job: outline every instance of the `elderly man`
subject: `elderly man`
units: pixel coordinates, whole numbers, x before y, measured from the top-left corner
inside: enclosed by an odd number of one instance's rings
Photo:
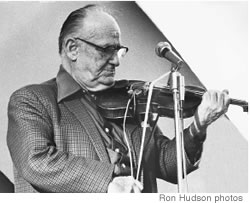
[[[62,26],[59,41],[59,51],[62,63],[57,77],[41,84],[27,86],[17,91],[11,96],[8,109],[9,123],[7,141],[14,165],[15,192],[108,192],[112,191],[147,192],[157,192],[156,178],[160,178],[173,183],[177,182],[175,139],[171,140],[164,136],[157,127],[153,136],[149,136],[150,133],[146,134],[147,144],[147,149],[144,154],[138,183],[130,175],[130,167],[137,168],[141,140],[142,128],[135,122],[131,122],[126,125],[126,129],[131,147],[133,160],[129,160],[128,149],[123,134],[122,124],[105,118],[99,113],[95,103],[95,92],[99,92],[112,87],[115,83],[115,70],[119,65],[121,59],[129,49],[121,45],[121,36],[120,29],[115,19],[100,7],[95,5],[89,5],[72,12]],[[203,99],[196,112],[194,121],[184,132],[184,137],[187,167],[187,173],[197,169],[202,150],[203,143],[205,139],[207,126],[228,110],[229,99],[226,92],[209,91],[203,95]],[[121,187],[114,187],[115,180]],[[130,189],[124,190],[126,184]]]

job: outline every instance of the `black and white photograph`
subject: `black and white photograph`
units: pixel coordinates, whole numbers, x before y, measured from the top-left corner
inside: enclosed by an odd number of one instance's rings
[[[0,193],[158,193],[157,202],[170,200],[169,194],[195,194],[196,201],[203,201],[207,194],[225,194],[216,202],[246,202],[244,194],[248,194],[248,1],[0,1],[0,8],[0,77],[1,87],[0,112],[1,116],[0,141]],[[176,199],[171,202],[190,202],[195,199]]]

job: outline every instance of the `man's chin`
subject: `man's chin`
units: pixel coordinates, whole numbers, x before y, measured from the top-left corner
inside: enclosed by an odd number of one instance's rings
[[[99,80],[97,85],[95,87],[91,88],[89,88],[89,90],[94,91],[100,91],[105,90],[111,87],[115,84],[115,81],[113,77],[108,77],[110,78],[106,78],[103,80]]]
[[[111,80],[106,81],[108,82],[102,83],[102,84],[104,88],[107,89],[111,87],[115,84],[115,80],[113,79]],[[107,88],[105,88],[105,87],[106,87]]]
[[[114,76],[109,76],[111,77],[106,77],[102,79],[101,78],[99,82],[101,82],[99,83],[104,85],[107,86],[112,86],[113,85],[115,81]]]

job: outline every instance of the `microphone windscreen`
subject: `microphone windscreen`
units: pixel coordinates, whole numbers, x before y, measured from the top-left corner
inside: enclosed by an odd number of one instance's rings
[[[159,42],[156,47],[155,50],[157,56],[162,57],[166,54],[165,53],[171,50],[172,50],[171,45],[167,42]]]

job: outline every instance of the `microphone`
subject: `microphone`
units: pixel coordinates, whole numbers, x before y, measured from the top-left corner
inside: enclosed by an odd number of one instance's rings
[[[181,66],[183,64],[183,60],[174,52],[173,53],[171,45],[167,42],[159,42],[156,47],[155,50],[157,56],[165,58],[172,63],[178,66]]]

